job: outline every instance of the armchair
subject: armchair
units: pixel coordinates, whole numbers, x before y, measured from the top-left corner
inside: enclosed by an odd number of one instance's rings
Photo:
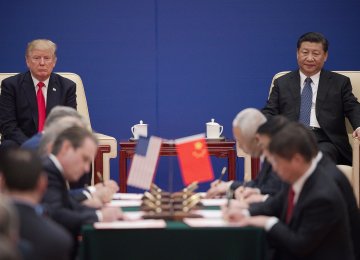
[[[360,157],[359,159],[359,154],[360,144],[359,139],[351,137],[353,130],[348,120],[346,118],[346,125],[349,141],[352,147],[353,151],[353,166],[343,165],[337,165],[340,170],[346,175],[350,182],[353,188],[355,196],[359,205],[360,190],[359,169],[360,165],[359,164]],[[360,71],[333,71],[346,76],[350,78],[352,84],[353,90],[353,94],[360,100]],[[270,89],[270,93],[273,86],[273,83],[275,79],[289,72],[290,71],[278,72],[273,78]],[[258,168],[256,167],[252,167],[253,171],[252,176],[256,175]]]
[[[100,182],[98,176],[93,173],[99,172],[104,180],[110,179],[110,162],[109,164],[111,158],[116,158],[117,154],[117,140],[113,137],[98,133],[95,134],[99,141],[99,145],[98,149],[97,154],[93,162],[92,173],[92,183]],[[77,87],[76,89],[77,101],[77,109],[80,114],[86,119],[91,127],[90,120],[87,102],[84,88],[83,83],[79,75],[72,73],[68,73],[60,72],[56,73],[71,80],[75,82]],[[0,86],[3,79],[14,75],[18,73],[0,73]],[[0,91],[1,94],[1,88]]]

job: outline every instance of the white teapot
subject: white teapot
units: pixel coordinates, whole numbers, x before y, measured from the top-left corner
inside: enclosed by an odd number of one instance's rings
[[[220,138],[221,135],[223,131],[223,126],[215,122],[215,119],[211,119],[211,122],[206,123],[206,137],[209,139],[216,139]]]

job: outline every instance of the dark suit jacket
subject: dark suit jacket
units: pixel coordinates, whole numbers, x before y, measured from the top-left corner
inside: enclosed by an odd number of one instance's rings
[[[352,159],[351,147],[349,143],[345,125],[345,116],[349,119],[354,129],[360,126],[360,105],[352,92],[352,86],[349,78],[333,72],[322,70],[320,76],[316,104],[316,116],[320,126],[339,152],[346,160],[339,163],[351,165]],[[261,110],[267,117],[277,115],[282,115],[293,121],[298,121],[300,112],[301,91],[300,90],[300,75],[298,70],[289,73],[275,80],[273,89],[265,107]]]
[[[0,132],[2,135],[3,140],[10,140],[14,141],[20,145],[29,138],[38,132],[38,113],[36,93],[33,81],[30,72],[28,72],[15,75],[2,81],[0,100]],[[59,105],[72,107],[76,109],[76,84],[72,81],[56,74],[52,73],[49,80],[49,84],[47,93],[46,110],[46,114],[48,114],[54,106]]]
[[[324,156],[319,163],[319,167],[322,167],[324,172],[328,174],[334,180],[340,191],[346,204],[347,211],[349,219],[350,229],[353,246],[355,253],[355,259],[360,260],[360,210],[357,206],[357,204],[352,187],[349,181],[346,176],[342,173],[330,159]]]
[[[56,167],[52,161],[47,157],[43,162],[44,170],[48,175],[48,188],[43,199],[43,203],[51,218],[66,228],[76,237],[80,232],[82,225],[86,224],[90,224],[98,221],[95,209],[87,207],[74,200],[69,194],[66,184],[66,182],[62,174]]]
[[[293,214],[289,224],[285,224],[285,220],[287,207],[287,201],[288,187],[285,187],[281,192],[262,203],[251,204],[249,211],[251,215],[261,215],[274,216],[278,217],[280,221],[273,226],[267,233],[269,243],[276,249],[274,259],[325,259],[329,260],[334,259],[354,259],[352,243],[351,242],[348,216],[344,200],[338,188],[327,172],[324,172],[319,165],[312,174],[305,182],[297,202],[294,207]]]
[[[266,160],[265,159],[260,170],[258,174],[255,179],[245,184],[246,187],[259,188],[262,194],[268,194],[272,196],[274,195],[282,189],[283,183],[274,171],[272,171],[272,167],[270,163]],[[231,186],[230,188],[234,190],[238,188],[238,187],[242,185],[242,182],[234,181]]]
[[[70,255],[72,246],[72,239],[69,233],[60,226],[45,217],[38,215],[33,207],[18,201],[15,201],[15,206],[17,209],[20,221],[20,238],[28,242],[32,248],[32,259],[45,260],[51,259],[54,260],[63,260],[70,259]]]

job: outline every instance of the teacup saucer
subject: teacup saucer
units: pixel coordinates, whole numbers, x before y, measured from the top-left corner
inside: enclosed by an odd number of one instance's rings
[[[130,137],[129,140],[132,141],[137,141],[138,139],[139,138]]]
[[[206,138],[206,140],[210,140],[219,141],[225,140],[225,136],[221,136],[217,138]]]

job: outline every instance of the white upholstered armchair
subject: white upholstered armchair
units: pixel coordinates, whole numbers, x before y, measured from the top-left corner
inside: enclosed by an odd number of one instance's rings
[[[97,175],[93,173],[99,172],[104,180],[110,179],[110,158],[116,158],[117,154],[117,140],[113,137],[98,133],[95,133],[99,141],[99,145],[97,154],[92,167],[93,172],[92,177],[92,183],[95,183],[99,181]],[[86,97],[84,88],[83,83],[79,75],[72,73],[68,73],[60,72],[56,73],[71,80],[76,83],[77,107],[78,112],[87,120],[90,126],[91,126]],[[18,73],[0,73],[0,86],[3,79],[14,75]]]
[[[350,124],[346,118],[346,126],[350,144],[351,144],[353,151],[353,166],[342,165],[338,165],[338,168],[347,176],[349,180],[352,185],[358,204],[359,204],[360,190],[359,169],[360,165],[359,164],[359,152],[360,146],[359,139],[354,139],[352,136],[353,130]],[[346,76],[350,78],[353,89],[353,93],[360,101],[360,71],[333,71]],[[283,71],[285,72],[280,72],[275,75],[272,80],[270,91],[270,93],[273,86],[273,83],[275,79],[289,72],[290,71]]]

